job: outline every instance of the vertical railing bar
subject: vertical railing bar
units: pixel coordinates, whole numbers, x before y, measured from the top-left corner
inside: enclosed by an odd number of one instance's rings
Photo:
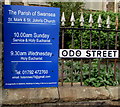
[[[116,81],[116,69],[117,63],[117,59],[115,59],[114,62],[114,81]],[[116,31],[115,41],[115,50],[117,50],[117,46],[118,36],[118,31],[117,33]],[[116,30],[117,32],[118,28],[118,16],[116,16]]]
[[[63,86],[63,82],[64,82],[63,78],[64,74],[64,59],[62,57],[62,67],[61,80],[61,86]],[[62,29],[62,49],[64,49],[64,35],[65,33],[64,29]]]
[[[80,86],[82,86],[82,82],[83,82],[83,73],[82,73],[82,67],[83,67],[83,59],[81,59],[81,61],[80,61]],[[81,11],[81,17],[80,17],[80,28],[82,28],[84,26],[84,16],[83,16],[83,12]],[[83,48],[83,37],[82,37],[82,33],[80,37],[80,48],[82,49]],[[81,30],[80,30],[81,31]],[[81,33],[81,32],[80,32]]]
[[[101,48],[101,38],[100,34],[101,32],[99,30],[99,51]],[[98,60],[98,75],[100,75],[100,57]]]
[[[71,86],[73,86],[73,59],[72,57],[71,64]],[[73,50],[74,46],[74,30],[72,28],[72,45],[71,47]]]
[[[80,84],[82,87],[83,77],[82,69],[83,63],[83,59],[81,59],[81,63],[79,64],[81,64],[80,69]],[[80,42],[81,46],[81,50],[83,47],[83,39],[81,34],[81,44]]]
[[[92,63],[91,65],[92,61],[90,58],[89,63],[89,78],[91,77],[91,73]],[[92,30],[90,30],[90,51],[92,48]]]
[[[109,30],[107,33],[107,50],[109,50]],[[106,72],[108,72],[109,61],[110,60],[106,59]]]
[[[81,81],[80,84],[82,87],[83,77],[82,67],[83,65],[83,59],[81,59],[81,67],[80,71],[81,77],[80,75],[81,79],[80,77]]]
[[[109,49],[109,32],[108,30],[107,41],[107,49]]]
[[[109,34],[110,30],[109,32],[110,28],[110,24],[111,24],[110,20],[110,16],[108,14],[106,22],[108,31],[107,32],[107,50],[109,50]],[[106,62],[106,72],[108,72],[109,61],[107,57]]]
[[[117,63],[117,59],[115,59],[114,64],[114,82],[116,79],[116,69]],[[117,50],[117,44],[118,32],[116,32],[115,41],[115,50]]]
[[[74,29],[75,23],[75,21],[74,12],[72,12],[71,19],[70,20],[72,29],[73,27]],[[73,59],[72,57],[71,64],[71,75],[70,73],[71,77],[71,86],[73,86]],[[74,30],[73,28],[72,31],[72,45],[71,47],[73,50],[74,46]]]
[[[72,57],[71,64],[71,86],[73,86],[73,59]]]

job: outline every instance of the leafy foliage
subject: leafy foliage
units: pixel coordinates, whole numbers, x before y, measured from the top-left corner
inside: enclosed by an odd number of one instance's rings
[[[99,47],[99,35],[101,40],[100,45],[101,49],[106,49],[107,45],[108,38],[109,40],[109,47],[110,49],[114,49],[115,45],[115,40],[116,32],[114,32],[110,31],[110,32],[97,31],[91,30],[93,31],[87,30],[73,30],[75,31],[71,30],[67,30],[65,33],[65,48],[71,48],[71,36],[73,32],[74,36],[74,44],[76,49],[80,48],[81,46],[80,47],[81,37],[82,37],[83,46],[81,47],[84,49],[89,49],[90,47],[90,32],[92,35],[92,48],[94,49],[98,49]],[[119,16],[119,20],[120,22],[120,14],[118,14],[111,12],[93,12],[92,15],[93,13],[93,18],[94,22],[92,28],[94,29],[98,29],[98,24],[97,22],[99,14],[101,14],[102,20],[102,28],[99,29],[107,29],[106,27],[107,25],[106,26],[106,21],[108,14],[111,18],[111,28],[109,29],[115,30],[115,23],[116,15],[118,15]],[[84,16],[85,19],[84,28],[89,28],[89,22],[88,24],[90,13],[92,12],[86,12],[85,11]],[[76,27],[80,27],[79,16],[76,20],[75,28]],[[118,39],[118,43],[119,45],[120,43],[120,42]],[[118,44],[118,49],[120,47]],[[120,35],[120,32],[117,34]]]
[[[93,29],[97,29],[98,28],[98,24],[97,22],[99,14],[101,14],[102,22],[102,27],[99,29],[107,29],[106,26],[106,21],[108,14],[110,17],[111,23],[110,25],[111,29],[115,30],[115,20],[117,15],[119,18],[119,23],[120,21],[120,13],[107,12],[101,11],[93,11],[93,12],[85,10],[84,8],[84,4],[81,2],[50,2],[51,6],[54,7],[60,7],[61,13],[62,15],[62,12],[65,12],[65,16],[66,20],[65,25],[66,23],[66,27],[70,27],[71,24],[70,19],[72,12],[74,12],[75,16],[75,27],[79,28],[80,26],[80,21],[79,23],[80,18],[81,10],[82,9],[84,17],[84,28],[89,28],[89,18],[91,13],[92,13],[93,19],[94,22],[92,27]],[[83,40],[83,44],[82,48],[85,49],[89,49],[90,47],[90,30],[66,30],[65,33],[65,48],[71,48],[71,36],[73,33],[74,37],[74,48],[81,48],[80,41],[81,43],[81,36]],[[99,40],[98,42],[99,35],[101,39],[100,45],[101,49],[106,49],[107,45],[107,37],[109,37],[109,43],[110,49],[114,49],[115,45],[115,40],[116,32],[112,32],[94,31],[92,30],[91,32],[92,36],[92,48],[94,49],[98,49],[99,45]],[[117,43],[120,44],[120,41],[118,40],[119,42]],[[118,44],[118,48],[120,48],[120,47]],[[119,36],[120,34],[120,33],[118,34]],[[120,25],[119,28],[120,30]],[[61,38],[61,35],[60,36]],[[61,44],[61,41],[60,42]],[[61,48],[61,45],[60,46]]]
[[[90,72],[89,71],[90,69],[89,70],[89,65],[88,63],[84,63],[82,67],[83,79],[83,81],[84,85],[89,86],[93,86],[97,87],[104,86],[115,86],[119,84],[120,84],[120,78],[119,80],[120,72],[120,71],[117,67],[117,78],[118,79],[114,80],[114,71],[113,67],[114,68],[113,64],[109,65],[108,72],[106,72],[106,65],[102,64],[100,70],[101,71],[98,71],[98,61],[99,60],[95,59],[94,60],[92,63],[92,68]],[[73,82],[80,82],[81,77],[80,74],[80,68],[81,62],[77,61],[76,60],[73,64]],[[70,76],[71,66],[72,62],[70,61],[65,61],[65,63],[64,63],[66,67],[65,71],[63,72],[67,75],[66,76],[65,82],[70,82],[71,80],[71,74]],[[90,77],[89,79],[89,74],[90,73]],[[98,73],[99,72],[100,72],[100,74]]]
[[[84,5],[83,4],[85,3],[81,2],[49,2],[49,4],[53,7],[59,7],[61,12],[61,16],[63,11],[64,13],[65,11],[66,23],[68,27],[69,20],[70,22],[71,13],[74,12],[76,17],[77,18],[80,14],[79,10],[84,8],[83,7]]]
[[[72,35],[74,35],[74,48],[77,49],[83,48],[84,49],[89,49],[90,47],[90,33],[92,36],[92,49],[98,49],[100,44],[101,49],[106,49],[107,45],[107,43],[109,43],[109,47],[110,49],[114,49],[115,47],[115,40],[116,32],[110,32],[90,30],[74,30],[68,29],[70,30],[65,30],[65,39],[64,43],[65,48],[71,48]],[[89,66],[88,62],[83,64],[82,68],[83,74],[84,85],[94,86],[97,87],[109,85],[112,86],[118,85],[119,82],[120,84],[120,79],[118,78],[116,79],[118,80],[114,81],[114,74],[113,65],[109,65],[109,72],[106,72],[106,67],[103,63],[100,70],[100,76],[98,73],[98,62],[97,60],[92,62],[92,66],[91,73],[90,72],[91,77],[89,79]],[[61,15],[63,11],[64,13],[65,11],[65,16],[66,20],[65,25],[66,27],[70,27],[71,24],[70,19],[70,18],[73,11],[75,15],[75,28],[80,28],[80,24],[79,20],[80,20],[81,9],[83,9],[83,3],[81,2],[54,2],[50,3],[52,7],[60,7],[61,11]],[[99,29],[107,29],[106,21],[108,14],[110,17],[111,22],[110,26],[111,28],[109,29],[115,30],[115,20],[117,15],[119,18],[119,23],[120,21],[120,13],[107,12],[99,11],[93,12],[85,10],[81,10],[83,11],[84,19],[84,26],[83,28],[87,29],[91,28],[89,26],[89,18],[91,13],[92,13],[94,24],[93,22],[92,28],[94,29],[98,29],[98,24],[97,22],[99,14],[101,14],[102,20],[102,27]],[[65,82],[69,82],[71,81],[71,77],[70,73],[71,69],[71,64],[73,63],[73,82],[80,82],[80,67],[81,63],[78,61],[72,62],[70,61],[66,61],[64,62],[65,66],[65,72],[64,70],[65,76]],[[119,77],[120,74],[120,70],[117,69],[117,77]],[[120,45],[120,41],[118,39],[118,48],[120,48],[119,43]],[[99,36],[100,36],[101,42],[97,41],[99,40]],[[120,33],[120,31],[118,34],[119,37]],[[81,44],[81,40],[82,42],[82,47]],[[61,35],[60,33],[60,37],[61,39]],[[61,49],[61,45],[60,43],[60,47]],[[119,28],[120,30],[120,25]],[[86,62],[85,59],[84,61]],[[60,42],[61,44],[61,41]],[[61,67],[61,64],[60,65]]]
[[[93,63],[93,67],[91,71],[91,78],[86,78],[84,82],[85,85],[93,86],[97,87],[104,86],[108,86],[106,85],[111,86],[115,86],[119,84],[118,78],[116,79],[118,80],[114,81],[114,72],[113,65],[109,66],[108,72],[106,72],[106,67],[105,66],[101,67],[100,72],[100,76],[98,73],[98,67],[97,69],[98,64],[99,63],[95,62]],[[119,73],[119,70],[118,71]]]

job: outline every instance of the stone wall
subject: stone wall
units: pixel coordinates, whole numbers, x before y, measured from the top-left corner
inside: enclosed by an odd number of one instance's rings
[[[97,88],[93,87],[79,86],[80,85],[76,83],[72,88],[70,85],[71,84],[65,84],[64,86],[60,86],[57,88],[42,88],[20,89],[3,89],[3,96],[2,101],[3,105],[14,105],[37,104],[52,104],[54,105],[59,104],[63,104],[64,106],[65,102],[67,104],[74,102],[73,104],[75,104],[75,102],[81,105],[84,104],[84,105],[87,104],[91,105],[94,104],[99,104],[96,102],[101,102],[101,106],[103,104],[114,106],[112,105],[119,106],[120,106],[120,101],[119,103],[120,97],[120,93],[119,95],[120,87],[103,87]]]

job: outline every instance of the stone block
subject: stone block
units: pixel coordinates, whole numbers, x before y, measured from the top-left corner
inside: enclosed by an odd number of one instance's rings
[[[107,88],[110,94],[110,99],[113,100],[120,100],[120,86],[112,87],[113,86],[108,86]]]
[[[25,88],[27,89],[4,89],[3,92],[3,104],[26,104],[39,103],[52,102],[56,102],[59,98],[58,93],[58,89],[56,88],[33,88],[29,89]]]
[[[99,88],[93,87],[84,87],[86,86],[79,87],[81,86],[77,87],[73,86],[74,87],[59,87],[60,99],[62,101],[70,102],[71,101],[75,101],[90,100],[104,100],[109,99],[110,95],[109,97],[109,92],[103,87]]]

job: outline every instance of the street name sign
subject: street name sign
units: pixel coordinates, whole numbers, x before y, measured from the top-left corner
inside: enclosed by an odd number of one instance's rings
[[[97,50],[91,49],[93,50],[87,49],[60,49],[59,54],[60,57],[63,58],[119,58],[119,50]]]

